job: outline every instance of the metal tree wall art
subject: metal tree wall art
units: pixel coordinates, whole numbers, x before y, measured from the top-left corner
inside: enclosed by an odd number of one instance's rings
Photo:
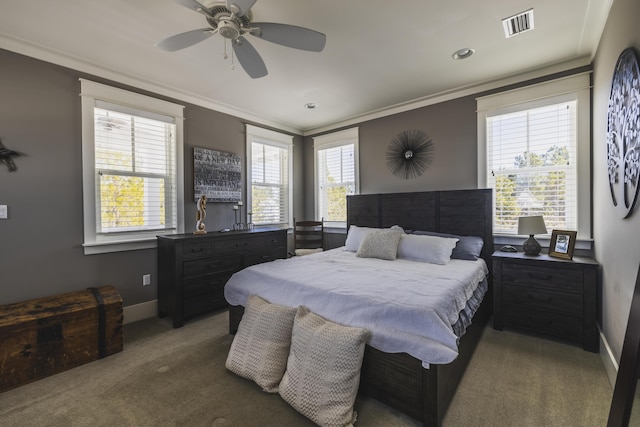
[[[12,157],[17,157],[21,155],[17,152],[6,148],[0,138],[0,162],[8,166],[9,172],[17,171],[17,167],[13,161]]]
[[[613,204],[621,217],[625,218],[631,215],[638,196],[640,171],[640,73],[636,51],[632,48],[627,48],[619,56],[614,72],[608,108],[607,145],[607,157],[609,182]]]
[[[411,179],[416,177],[422,175],[431,163],[433,159],[434,144],[430,137],[424,132],[420,130],[407,130],[401,132],[394,137],[387,149],[386,154],[386,163],[388,168],[394,175],[403,179]]]

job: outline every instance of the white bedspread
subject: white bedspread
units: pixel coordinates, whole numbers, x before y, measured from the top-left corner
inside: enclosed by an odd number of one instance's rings
[[[467,300],[489,271],[483,259],[475,261],[452,260],[445,266],[399,259],[392,261],[356,257],[354,253],[338,248],[320,253],[255,265],[234,274],[225,286],[225,296],[230,305],[245,305],[249,295],[256,294],[273,303],[289,306],[303,305],[325,318],[341,324],[365,328],[371,331],[370,346],[387,353],[405,352],[422,361],[425,368],[431,363],[441,364],[453,361],[458,355],[457,338],[452,328]]]

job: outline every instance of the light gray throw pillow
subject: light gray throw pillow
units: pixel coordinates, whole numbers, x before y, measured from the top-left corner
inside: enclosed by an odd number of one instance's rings
[[[372,230],[364,236],[356,253],[356,257],[369,258],[377,258],[387,260],[395,260],[397,256],[398,245],[403,234],[402,231],[395,229],[380,229],[376,230]]]
[[[301,306],[298,310],[294,323],[291,347],[286,370],[279,387],[279,392],[282,398],[299,412],[320,426],[351,426],[355,421],[356,415],[353,409],[360,381],[360,372],[365,346],[370,334],[366,329],[343,326],[329,321]]]
[[[274,393],[278,392],[278,386],[285,371],[290,348],[292,328],[297,308],[272,304],[257,296],[251,295],[248,299],[244,314],[232,343],[226,362],[226,368],[240,376],[254,381],[266,392]]]

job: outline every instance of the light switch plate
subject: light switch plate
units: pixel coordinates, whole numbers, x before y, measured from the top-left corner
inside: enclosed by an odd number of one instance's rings
[[[0,219],[7,219],[8,217],[8,210],[7,205],[0,205]]]

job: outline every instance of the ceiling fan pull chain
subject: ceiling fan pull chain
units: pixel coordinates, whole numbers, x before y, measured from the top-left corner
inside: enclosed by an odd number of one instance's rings
[[[234,60],[235,54],[234,56],[234,51],[232,48],[231,57],[231,70],[235,70],[235,65]]]
[[[228,58],[227,51],[227,40],[225,37],[224,42],[224,49],[223,58],[226,60]]]

